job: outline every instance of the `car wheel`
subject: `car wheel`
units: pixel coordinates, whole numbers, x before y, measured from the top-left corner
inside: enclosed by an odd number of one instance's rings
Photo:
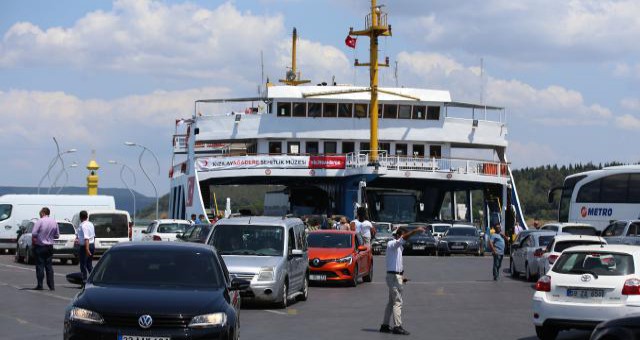
[[[68,264],[68,259],[60,259],[61,263],[61,264],[66,265]]]
[[[286,280],[283,286],[281,301],[278,302],[278,307],[281,308],[286,308],[288,304],[288,283]]]
[[[31,250],[27,247],[25,250],[25,255],[24,259],[25,263],[30,264],[34,264],[34,260],[31,255]]]
[[[353,277],[349,284],[352,287],[356,287],[358,282],[358,277],[359,269],[357,263],[354,269],[353,275]]]
[[[515,268],[515,266],[513,260],[511,260],[510,263],[510,274],[512,278],[518,278],[519,275]]]
[[[74,265],[78,265],[79,263],[79,259],[75,258],[73,259],[71,259],[71,264]]]
[[[308,274],[305,274],[305,276],[303,282],[303,286],[301,292],[302,293],[298,296],[298,300],[301,301],[306,301],[308,298],[309,285],[309,281]]]
[[[363,277],[363,282],[372,282],[373,274],[373,263],[371,262],[370,264],[369,271],[367,275]]]
[[[555,328],[551,327],[540,326],[536,326],[535,328],[537,337],[541,340],[555,340],[558,334],[559,330]]]

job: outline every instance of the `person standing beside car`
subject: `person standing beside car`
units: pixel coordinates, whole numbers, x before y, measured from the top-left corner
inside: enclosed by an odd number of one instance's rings
[[[59,238],[59,228],[57,223],[54,219],[50,217],[50,209],[44,206],[39,213],[40,219],[36,221],[32,230],[32,241],[33,249],[36,259],[36,271],[37,285],[34,290],[43,290],[43,282],[46,272],[46,277],[47,285],[50,290],[55,290],[54,279],[54,274],[52,264],[54,239]]]
[[[367,212],[365,207],[359,207],[357,210],[357,219],[351,222],[352,226],[352,230],[354,230],[362,236],[366,245],[370,247],[372,236],[375,236],[375,232],[373,226],[371,222],[367,220]]]
[[[390,333],[404,335],[411,334],[402,327],[401,311],[403,302],[402,297],[403,286],[406,281],[404,277],[403,260],[403,246],[410,237],[418,233],[424,232],[425,228],[419,227],[409,232],[405,227],[399,227],[393,233],[394,240],[387,242],[386,259],[386,265],[387,269],[386,282],[389,289],[388,300],[385,310],[383,322],[379,331],[385,333]],[[389,321],[393,314],[394,328],[390,327]]]
[[[497,281],[499,277],[500,271],[501,266],[504,254],[505,246],[505,240],[506,236],[501,232],[501,226],[497,223],[494,227],[495,232],[491,235],[489,239],[489,243],[493,257],[493,280]]]
[[[78,236],[79,246],[78,253],[81,273],[83,281],[85,281],[93,268],[92,262],[93,260],[93,255],[95,251],[95,228],[92,222],[88,221],[88,212],[83,210],[78,214],[81,222],[78,228]]]

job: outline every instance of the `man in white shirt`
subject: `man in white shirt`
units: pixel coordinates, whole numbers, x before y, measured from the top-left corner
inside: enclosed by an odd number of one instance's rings
[[[386,255],[386,263],[387,271],[386,280],[389,291],[388,302],[385,309],[383,322],[380,328],[380,332],[404,335],[411,334],[403,328],[401,319],[402,301],[402,288],[405,281],[404,277],[403,260],[402,254],[403,250],[403,246],[408,238],[415,234],[425,232],[424,228],[419,227],[409,232],[404,227],[400,227],[393,232],[394,240],[388,241]],[[390,328],[389,321],[393,313],[394,328]]]
[[[79,213],[79,217],[81,222],[77,230],[79,246],[78,254],[79,256],[80,269],[82,274],[83,281],[86,281],[88,275],[92,271],[93,267],[92,263],[95,250],[95,228],[92,222],[88,221],[88,213],[84,210]]]
[[[362,236],[366,245],[369,246],[371,245],[372,233],[373,226],[371,222],[367,220],[367,212],[365,207],[359,207],[357,210],[357,219],[351,222],[353,231],[354,230]]]

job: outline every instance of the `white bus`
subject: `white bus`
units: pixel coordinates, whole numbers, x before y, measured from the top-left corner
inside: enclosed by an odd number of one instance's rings
[[[565,222],[586,223],[592,225],[601,231],[614,220],[627,220],[640,218],[640,165],[627,165],[608,167],[598,170],[580,173],[569,176],[565,179],[563,186],[552,188],[549,192],[549,202],[553,204],[555,191],[561,190],[560,200],[558,208],[558,222]]]
[[[0,253],[7,249],[12,252],[16,249],[17,237],[17,232],[23,221],[28,221],[34,218],[39,218],[39,211],[44,207],[48,207],[51,212],[51,217],[58,220],[69,220],[77,213],[82,210],[99,209],[115,209],[115,199],[111,196],[97,195],[93,196],[85,195],[48,195],[26,194],[7,194],[0,197]]]

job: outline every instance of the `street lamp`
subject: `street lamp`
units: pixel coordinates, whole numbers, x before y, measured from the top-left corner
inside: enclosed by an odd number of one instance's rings
[[[56,146],[57,152],[55,157],[51,160],[48,168],[46,172],[39,182],[38,184],[38,188],[37,193],[40,194],[40,190],[42,183],[43,182],[45,178],[49,178],[49,174],[53,167],[57,164],[58,160],[60,160],[62,165],[63,171],[65,168],[64,161],[62,157],[64,154],[73,153],[74,153],[78,150],[74,148],[61,152],[60,149],[59,145],[55,137],[53,137],[54,142]]]
[[[134,187],[136,184],[136,180],[135,173],[132,168],[131,168],[127,165],[123,163],[118,163],[117,161],[113,160],[109,160],[108,163],[111,164],[118,165],[116,164],[121,164],[122,166],[120,172],[120,178],[122,182],[128,190],[130,193],[133,199],[133,222],[135,226],[136,216],[136,198],[134,193],[125,180],[124,181],[123,173],[125,169],[129,170],[133,178],[133,183]]]
[[[153,187],[156,198],[156,220],[160,219],[159,218],[159,199],[157,189],[155,185],[147,173],[142,165],[142,158],[146,150],[154,157],[156,162],[158,170],[158,177],[160,174],[160,167],[158,159],[154,153],[151,150],[144,146],[136,143],[127,141],[123,144],[134,147],[137,146],[143,149],[138,158],[139,165],[143,173]]]
[[[65,174],[65,180],[63,184],[61,186],[55,194],[59,194],[66,185],[67,184],[69,179],[69,175],[67,169],[75,168],[79,166],[78,165],[75,161],[74,163],[65,168],[62,169],[58,174],[49,190],[54,187],[57,183],[57,182],[62,175],[63,174]]]

